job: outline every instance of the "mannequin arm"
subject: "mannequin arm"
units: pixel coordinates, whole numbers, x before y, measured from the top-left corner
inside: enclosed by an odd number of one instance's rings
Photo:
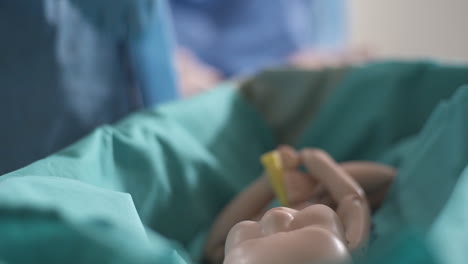
[[[267,206],[274,198],[274,194],[267,179],[266,175],[263,175],[254,182],[230,202],[217,218],[212,228],[207,240],[204,251],[205,255],[211,263],[221,263],[224,257],[224,250],[225,240],[231,228],[236,224],[242,221],[252,219],[264,211]]]
[[[365,192],[367,198],[370,206],[373,210],[377,209],[383,201],[392,182],[396,174],[396,170],[389,166],[373,162],[361,161],[352,161],[348,162],[339,163],[342,169],[354,179]],[[317,186],[314,197],[319,198],[320,203],[326,204],[336,209],[336,205],[325,189],[323,185],[319,183]]]
[[[338,206],[337,211],[338,216],[342,222],[345,230],[345,236],[348,243],[348,247],[352,250],[363,244],[367,239],[369,231],[370,221],[370,213],[367,200],[364,191],[354,179],[326,153],[320,150],[314,149],[306,149],[301,152],[301,156],[304,164],[311,176],[317,179],[321,183]]]
[[[396,170],[392,167],[372,162],[360,161],[352,161],[348,162],[340,163],[340,165],[361,187],[365,192],[370,205],[373,210],[379,207],[384,199],[389,188],[396,174]]]

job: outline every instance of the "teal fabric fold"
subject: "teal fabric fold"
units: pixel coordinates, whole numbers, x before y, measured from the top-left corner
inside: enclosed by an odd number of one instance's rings
[[[461,88],[450,100],[441,103],[431,116],[427,124],[418,136],[414,140],[412,147],[400,154],[403,161],[400,166],[397,178],[384,205],[375,217],[376,235],[385,237],[389,233],[397,231],[404,226],[410,226],[425,234],[430,231],[435,220],[447,202],[463,170],[468,163],[468,138],[466,137],[468,130],[466,119],[468,115],[468,85]]]
[[[468,195],[467,191],[468,185],[468,166],[461,175],[447,204],[435,221],[428,235],[428,242],[434,253],[435,258],[441,263],[461,264],[466,262],[468,258],[468,253],[466,250],[466,246],[468,243],[468,210],[465,208],[468,203]]]
[[[0,213],[0,231],[2,235],[0,242],[0,262],[5,263],[15,263],[19,264],[36,263],[101,263],[134,264],[164,263],[173,264],[183,264],[190,260],[179,245],[155,234],[150,234],[150,239],[137,239],[132,232],[118,227],[112,222],[101,220],[89,220],[81,222],[71,221],[65,221],[56,210],[42,210],[38,208],[1,208]],[[123,215],[127,211],[121,211]]]
[[[453,66],[427,62],[396,62],[377,62],[358,67],[348,73],[343,80],[326,99],[323,106],[311,122],[296,146],[301,147],[318,147],[326,150],[335,158],[340,161],[357,159],[378,160],[392,148],[409,137],[418,134],[431,113],[440,101],[449,98],[462,85],[468,83],[468,68],[464,66]]]
[[[145,243],[163,251],[171,249],[176,245],[185,250],[209,228],[217,213],[231,198],[261,173],[260,155],[274,147],[272,135],[262,120],[249,104],[234,90],[235,83],[229,83],[211,92],[193,99],[135,114],[112,126],[103,126],[82,140],[58,153],[0,178],[0,205],[15,210],[27,210],[34,216],[37,209],[54,211],[60,215],[59,229],[71,223],[81,225],[93,220],[103,221],[135,234],[142,234],[142,225],[157,238],[158,243]],[[78,244],[85,246],[88,238],[76,238],[77,233],[70,233],[68,237],[63,234],[63,239],[78,240]],[[25,239],[46,239],[47,232],[39,234],[24,232]],[[184,251],[180,254],[175,251],[180,258],[169,263],[183,264],[189,254]],[[132,238],[126,234],[123,239],[142,244],[147,239],[143,236]],[[21,251],[29,246],[18,246],[13,258],[4,260],[14,262]],[[51,248],[43,254],[44,264],[52,254],[55,250]],[[24,222],[18,221],[17,228],[21,229]],[[103,238],[106,242],[113,243],[111,239]],[[71,260],[60,259],[65,263]],[[153,261],[160,262],[156,257]]]

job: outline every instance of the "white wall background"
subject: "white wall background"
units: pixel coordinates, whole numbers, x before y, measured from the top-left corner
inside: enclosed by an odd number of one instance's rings
[[[363,45],[372,49],[379,57],[414,58],[428,57],[445,60],[452,60],[468,62],[468,0],[349,0],[351,44],[355,46]]]

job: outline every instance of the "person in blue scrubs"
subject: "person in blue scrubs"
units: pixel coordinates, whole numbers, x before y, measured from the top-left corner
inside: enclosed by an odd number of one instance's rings
[[[277,66],[286,64],[290,56],[298,52],[308,49],[319,51],[339,50],[345,46],[347,38],[346,21],[346,4],[344,0],[198,0],[170,0],[178,45],[190,51],[201,66],[206,66],[216,70],[222,78],[229,78],[253,74],[266,67]]]
[[[28,164],[68,145],[101,124],[113,122],[130,112],[143,107],[155,105],[178,98],[172,56],[172,40],[170,35],[169,14],[166,1],[138,0],[41,0],[15,0],[11,1],[0,1],[0,74],[0,175]]]

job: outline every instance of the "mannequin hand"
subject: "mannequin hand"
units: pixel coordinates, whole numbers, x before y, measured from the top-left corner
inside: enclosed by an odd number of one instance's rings
[[[294,207],[296,205],[302,203],[307,202],[313,199],[314,194],[314,190],[317,186],[317,182],[315,181],[308,175],[296,169],[297,170],[292,170],[286,171],[285,176],[285,181],[286,189],[288,196],[289,204]]]
[[[330,196],[322,184],[315,180],[312,176],[297,170],[293,171],[286,172],[285,176],[285,180],[286,188],[288,195],[288,199],[292,208],[299,210],[310,205],[311,203],[318,204],[323,204],[328,206],[332,208],[336,208],[336,204]]]
[[[286,171],[290,170],[294,170],[298,169],[301,164],[301,159],[299,153],[293,148],[287,145],[280,145],[277,149],[281,158],[282,163],[283,167]]]
[[[312,199],[316,202],[323,203],[328,205],[330,199],[325,189],[318,182],[313,175],[301,171],[300,168],[303,162],[298,151],[287,145],[281,145],[276,149],[279,151],[285,171],[285,183],[289,201],[291,206],[297,209],[296,207],[301,207],[306,204],[307,205]]]

